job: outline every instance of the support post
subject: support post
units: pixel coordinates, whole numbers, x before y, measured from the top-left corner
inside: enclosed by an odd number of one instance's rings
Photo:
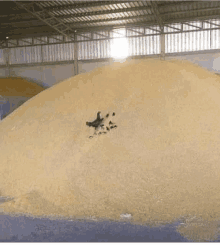
[[[41,62],[42,64],[44,60],[43,55],[43,45],[41,45]]]
[[[160,58],[163,60],[165,60],[165,35],[163,29],[160,36],[160,44],[161,48],[160,52],[161,50],[160,54]]]
[[[77,35],[78,34],[74,33],[74,71],[75,75],[78,75],[78,46],[77,39]]]
[[[3,118],[4,111],[3,110],[3,105],[7,103],[7,101],[4,97],[0,95],[0,120],[4,119]]]
[[[5,48],[4,50],[3,48],[3,53],[5,62],[7,69],[7,76],[11,77],[10,76],[10,67],[9,52],[9,48]]]

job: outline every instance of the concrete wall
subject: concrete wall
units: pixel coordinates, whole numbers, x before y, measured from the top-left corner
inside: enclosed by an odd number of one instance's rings
[[[5,77],[8,76],[8,70],[5,68],[0,68],[0,75],[1,77]]]
[[[50,87],[66,79],[75,75],[74,68],[74,64],[54,64],[56,65],[52,65],[36,66],[38,65],[32,66],[21,66],[23,65],[18,66],[14,66],[10,67],[10,76],[16,77],[17,76],[22,77],[28,80],[36,83],[45,87]],[[96,68],[102,66],[109,65],[109,61],[93,62],[83,62],[79,61],[78,64],[78,70],[79,74],[91,71]],[[2,77],[9,76],[9,72],[8,68],[0,68],[0,77]]]
[[[79,74],[82,73],[90,72],[91,71],[96,68],[104,66],[108,66],[110,63],[109,61],[95,62],[80,62],[82,61],[78,62],[78,68]]]
[[[206,51],[206,53],[197,52],[197,53],[192,54],[188,53],[174,54],[166,54],[165,59],[166,60],[178,59],[183,60],[188,60],[191,62],[207,69],[210,71],[220,75],[220,52]],[[147,57],[139,58],[138,57],[134,59],[138,62],[143,59],[147,59],[145,58]],[[156,59],[159,59],[159,57],[155,57]],[[150,58],[154,58],[154,57],[150,57]]]
[[[38,83],[40,83],[44,86],[50,87],[55,84],[60,82],[65,79],[70,78],[68,77],[74,76],[74,65],[72,64],[65,64],[61,65],[50,65],[44,66],[16,67],[12,67],[10,70],[10,75],[13,76],[18,76],[28,78],[30,78],[34,80]]]
[[[183,60],[187,60],[191,61],[191,62],[199,65],[202,67],[206,68],[211,71],[220,74],[220,52],[215,53],[215,52],[209,52],[202,54],[201,53],[193,54],[188,54],[174,55],[176,54],[166,56],[165,60],[179,59]]]
[[[34,82],[44,87],[50,87],[57,83],[58,83],[70,77],[74,76],[74,64],[64,64],[60,65],[56,65],[36,66],[16,66],[10,68],[10,76],[16,77],[17,76],[22,77],[31,82]],[[4,96],[8,103],[2,105],[2,111],[0,117],[5,117],[19,107],[21,103],[26,101],[31,98],[19,96],[15,97],[11,96]],[[110,64],[108,62],[79,62],[79,73],[83,73],[91,71],[95,68]],[[6,68],[0,68],[0,77],[7,77],[9,74],[9,70]]]
[[[4,104],[3,104],[1,109],[2,109],[0,117],[2,118],[3,116],[3,118],[12,112],[17,108],[31,98],[27,97],[17,96],[4,96],[4,98],[8,101]]]
[[[55,84],[60,82],[72,76],[74,76],[74,65],[72,64],[65,64],[61,65],[56,65],[36,66],[14,66],[10,67],[10,76],[16,77],[17,76],[25,78],[28,80],[36,82],[36,83],[45,87],[50,87]],[[9,72],[7,68],[0,68],[0,77],[9,76]]]

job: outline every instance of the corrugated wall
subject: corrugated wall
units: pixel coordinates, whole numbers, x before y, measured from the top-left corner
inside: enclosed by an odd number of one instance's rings
[[[3,49],[0,49],[0,65],[4,65],[5,64],[4,55]]]
[[[160,52],[160,36],[158,35],[153,35],[155,36],[150,36],[136,37],[128,38],[129,48],[129,56],[142,55],[148,55],[159,54]]]
[[[46,62],[61,61],[74,60],[74,44],[72,43],[67,43],[63,44],[45,45],[42,46],[43,60],[41,61]]]
[[[61,61],[74,60],[74,44],[72,43],[66,43],[62,44],[45,45],[39,46],[26,47],[16,48],[11,48],[10,51],[10,64],[16,64],[31,63],[50,62],[57,61]]]
[[[166,53],[183,52],[196,51],[203,50],[220,49],[220,45],[219,40],[220,30],[210,30],[208,31],[202,31],[190,32],[175,34],[167,34],[165,38],[165,44],[166,50],[165,48]]]
[[[220,49],[220,42],[219,44],[220,36],[220,30],[209,30],[195,31],[195,29],[197,29],[201,26],[201,22],[197,22],[196,21],[192,22],[189,22],[194,26],[184,25],[183,23],[183,30],[185,31],[189,31],[191,32],[167,34],[165,36],[165,52],[168,53],[183,52],[198,51],[205,50]],[[207,22],[203,23],[203,28],[206,28],[217,27]],[[213,23],[220,24],[220,20],[214,20]],[[165,28],[165,31],[170,31],[169,28]]]
[[[127,52],[127,56],[152,55],[160,54],[160,43],[159,26],[153,26],[151,27],[136,27],[124,29],[115,29],[109,32],[105,31],[101,31],[94,33],[85,33],[77,35],[77,40],[78,60],[88,60],[108,58],[112,57],[112,46],[115,40],[127,40],[128,45]],[[216,49],[220,49],[220,30],[217,29],[220,24],[220,20],[211,20],[211,23],[195,21],[183,25],[183,31],[190,31],[186,32],[180,33],[181,24],[171,24],[164,27],[165,35],[165,53],[176,53]],[[63,61],[74,61],[74,43],[55,43],[64,41],[63,37],[59,35],[51,37],[45,37],[37,38],[33,40],[29,38],[20,40],[9,40],[9,52],[10,64],[21,64]],[[3,53],[3,49],[0,49],[0,64],[5,64]],[[205,30],[199,31],[198,28],[201,28],[202,23],[204,29],[209,28],[216,28],[215,30]],[[18,44],[21,45],[39,45],[13,48],[13,46]],[[55,44],[47,44],[49,41]],[[91,37],[96,40],[91,41]]]
[[[140,27],[134,28],[130,28],[127,30],[127,34],[129,46],[128,56],[142,55],[148,55],[159,54],[160,52],[160,35],[158,34],[159,28],[159,26],[153,26],[152,29]]]
[[[100,40],[98,41],[90,41],[78,42],[78,59],[81,60],[95,59],[104,58],[109,58],[111,57],[110,50],[110,40]]]

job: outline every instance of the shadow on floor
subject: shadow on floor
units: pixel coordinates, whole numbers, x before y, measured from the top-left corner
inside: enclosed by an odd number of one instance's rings
[[[0,242],[187,242],[190,241],[180,235],[176,230],[179,223],[178,222],[164,226],[150,228],[146,226],[136,225],[124,222],[116,222],[104,221],[100,222],[94,221],[82,221],[74,220],[76,221],[62,220],[53,220],[46,218],[34,218],[21,216],[19,217],[14,217],[0,213],[0,225],[3,229],[0,229]]]

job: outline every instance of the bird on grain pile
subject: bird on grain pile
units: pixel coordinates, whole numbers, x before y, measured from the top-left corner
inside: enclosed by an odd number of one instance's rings
[[[100,125],[101,127],[101,124],[104,119],[105,118],[101,118],[100,114],[102,113],[100,112],[97,113],[97,118],[92,122],[86,122],[86,125],[90,127],[95,127],[95,130],[97,130]]]
[[[97,118],[94,121],[90,122],[86,122],[86,125],[90,127],[94,127],[95,129],[94,135],[97,135],[97,132],[100,127],[103,131],[104,129],[105,123],[105,119],[109,117],[109,114],[106,114],[105,118],[102,118],[101,118],[100,114],[101,114],[100,110],[97,114]],[[109,126],[106,126],[107,131],[111,131],[109,130],[117,127],[117,125],[113,125],[115,124],[111,121],[109,121]],[[107,133],[104,131],[103,132],[99,132],[98,135],[105,134]],[[113,112],[112,116],[115,116],[115,112]],[[89,136],[89,138],[93,138],[93,136]],[[113,126],[110,126],[111,125]]]

